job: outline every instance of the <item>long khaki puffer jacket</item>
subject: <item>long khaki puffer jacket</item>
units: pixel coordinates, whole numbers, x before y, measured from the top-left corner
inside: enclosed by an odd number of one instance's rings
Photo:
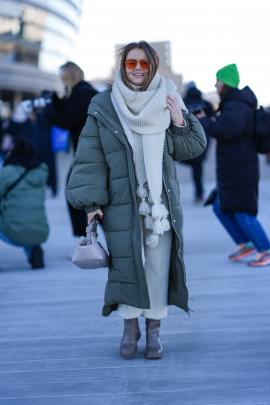
[[[67,197],[73,206],[90,212],[101,207],[104,213],[103,223],[110,255],[110,263],[103,310],[103,315],[106,316],[116,309],[119,303],[127,304],[135,307],[148,309],[150,307],[148,290],[142,261],[141,248],[141,237],[136,190],[137,186],[132,151],[110,99],[110,90],[95,96],[92,100],[88,110],[88,118],[80,136],[78,147],[71,170],[67,188]],[[179,189],[174,162],[193,158],[201,154],[206,146],[206,138],[202,127],[197,119],[191,114],[185,114],[186,127],[177,127],[172,124],[166,132],[166,138],[164,154],[163,179],[168,198],[173,229],[173,239],[171,257],[168,298],[168,304],[175,305],[188,312],[188,293],[185,280],[185,269],[183,259],[182,226],[183,222]]]

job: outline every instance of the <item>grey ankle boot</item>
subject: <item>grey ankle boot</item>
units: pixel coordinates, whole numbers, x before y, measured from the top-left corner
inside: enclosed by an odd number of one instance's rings
[[[158,320],[146,319],[146,348],[144,353],[144,357],[147,359],[158,359],[162,358],[163,354],[162,346],[159,334],[160,330],[160,320]]]
[[[140,329],[139,327],[138,318],[134,318],[132,319],[124,319],[124,329],[123,336],[120,347],[120,355],[126,358],[128,358],[135,357],[138,352],[138,348],[137,341],[140,339],[141,335]]]

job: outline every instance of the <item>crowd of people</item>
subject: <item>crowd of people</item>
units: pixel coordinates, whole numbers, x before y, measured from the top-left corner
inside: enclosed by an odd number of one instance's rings
[[[45,208],[45,191],[48,184],[54,195],[58,192],[51,133],[53,128],[68,131],[75,155],[67,180],[68,207],[74,236],[83,236],[87,223],[98,217],[104,226],[110,257],[110,266],[102,315],[107,316],[116,310],[125,321],[120,350],[122,357],[134,357],[138,351],[137,342],[141,335],[138,319],[142,315],[146,321],[146,341],[145,358],[162,358],[162,347],[159,334],[161,320],[167,316],[168,305],[174,305],[189,313],[182,243],[182,213],[179,197],[179,189],[174,160],[191,166],[194,189],[194,202],[212,204],[214,213],[236,245],[235,251],[229,255],[229,260],[236,262],[251,257],[247,264],[251,267],[270,266],[270,242],[265,230],[257,218],[258,206],[259,164],[254,131],[254,113],[258,101],[249,86],[239,90],[240,75],[236,64],[226,65],[216,72],[216,88],[221,102],[216,112],[193,82],[188,83],[182,99],[174,82],[158,74],[159,60],[157,52],[146,42],[130,43],[122,49],[120,65],[111,88],[99,94],[85,79],[83,72],[76,63],[68,62],[59,69],[66,94],[61,99],[55,92],[46,99],[41,108],[31,108],[28,114],[6,114],[1,123],[1,150],[3,157],[3,165],[0,171],[0,239],[9,244],[23,247],[32,269],[44,268],[42,243],[46,241],[49,231]],[[215,140],[216,156],[216,186],[206,202],[203,181],[203,168],[211,138]]]
[[[35,235],[35,226],[40,227],[40,220],[32,221],[31,204],[29,204],[29,210],[25,210],[20,204],[21,190],[26,182],[29,186],[26,191],[31,196],[39,193],[38,186],[26,181],[32,177],[32,172],[26,172],[24,178],[20,180],[20,171],[28,167],[27,160],[33,158],[26,152],[22,162],[23,152],[31,149],[35,156],[36,161],[43,163],[42,167],[44,172],[44,182],[41,189],[46,190],[46,184],[51,190],[54,197],[57,193],[58,187],[55,154],[56,150],[64,150],[69,148],[69,139],[73,150],[75,153],[80,133],[86,120],[87,109],[91,99],[97,92],[90,84],[85,81],[83,71],[74,63],[68,62],[60,68],[60,75],[65,91],[65,96],[61,98],[55,93],[49,95],[45,92],[37,99],[24,101],[18,105],[13,114],[6,105],[2,117],[0,129],[0,152],[4,163],[0,175],[1,190],[0,195],[0,239],[15,246],[21,246],[29,252],[29,249],[39,253],[34,255],[38,259],[32,260],[28,253],[29,264],[35,269],[44,267],[43,252],[40,246],[34,246],[39,239],[27,241],[18,235],[28,234]],[[73,235],[78,237],[84,234],[87,224],[87,218],[85,212],[74,208],[67,202],[72,227]],[[20,159],[12,159],[18,170],[18,179],[14,178],[15,173],[11,176],[7,176],[8,171],[5,166],[9,164],[11,154],[16,153],[19,144],[20,146]],[[24,221],[19,221],[18,229],[14,229],[15,225],[10,222],[8,208],[11,204],[10,199],[17,202],[17,209],[13,211],[14,221],[16,224],[16,215],[20,218],[23,212]],[[37,209],[44,210],[44,200],[36,199]],[[63,130],[67,132],[67,136],[63,137]],[[14,236],[14,231],[19,234]],[[43,238],[42,243],[47,240]]]

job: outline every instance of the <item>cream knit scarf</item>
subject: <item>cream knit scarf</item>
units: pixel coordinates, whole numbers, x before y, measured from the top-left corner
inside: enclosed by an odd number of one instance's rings
[[[168,94],[177,98],[181,108],[186,109],[182,99],[176,91],[176,85],[171,81],[156,74],[146,91],[133,90],[127,87],[122,80],[120,72],[117,72],[112,88],[111,99],[129,142],[131,144],[134,154],[135,167],[138,184],[137,194],[141,201],[139,207],[139,214],[145,217],[145,226],[150,232],[146,239],[146,244],[151,247],[156,247],[159,241],[159,236],[170,229],[170,224],[168,220],[168,211],[161,200],[162,188],[162,178],[163,156],[165,137],[165,131],[169,127],[171,120],[170,113],[167,106],[166,97]]]

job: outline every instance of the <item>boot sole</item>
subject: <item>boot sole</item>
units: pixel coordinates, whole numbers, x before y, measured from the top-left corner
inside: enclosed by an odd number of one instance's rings
[[[129,359],[138,357],[139,351],[137,347],[137,350],[134,352],[128,354],[124,354],[120,352],[120,356],[124,359]]]
[[[144,352],[144,358],[146,359],[153,360],[157,360],[162,358],[163,357],[163,353],[150,353]]]
[[[138,346],[137,346],[135,351],[131,353],[127,354],[125,354],[121,353],[121,350],[120,352],[120,356],[123,358],[128,359],[134,358],[138,356],[139,352]],[[137,343],[139,341],[141,337],[141,332],[137,339]]]

